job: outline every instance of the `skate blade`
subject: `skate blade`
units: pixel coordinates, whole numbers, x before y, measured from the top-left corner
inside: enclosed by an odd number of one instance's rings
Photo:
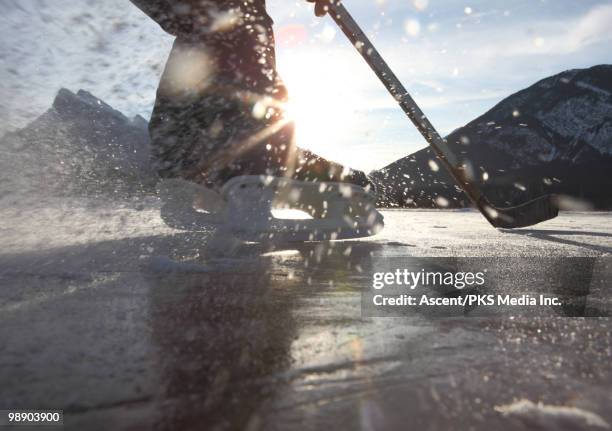
[[[383,217],[375,208],[375,196],[358,186],[344,183],[320,183],[299,181],[283,178],[256,176],[233,177],[223,188],[222,192],[227,202],[228,226],[233,235],[245,241],[262,242],[287,242],[328,241],[359,238],[371,236],[381,231],[384,226]],[[274,218],[273,209],[287,209],[303,211],[315,217],[305,220],[291,220]]]

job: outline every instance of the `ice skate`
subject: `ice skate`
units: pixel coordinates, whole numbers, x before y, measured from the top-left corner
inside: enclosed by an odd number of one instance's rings
[[[184,180],[174,179],[162,181],[159,188],[161,198],[164,203],[161,213],[164,221],[172,227],[191,230],[205,230],[216,229],[226,232],[243,241],[262,242],[325,241],[366,237],[378,233],[384,226],[382,215],[375,208],[375,194],[354,184],[335,182],[311,182],[275,177],[251,175],[235,177],[229,180],[218,193],[213,190]]]
[[[233,232],[238,238],[249,241],[269,241],[278,242],[338,240],[371,236],[383,229],[383,217],[375,208],[375,195],[358,186],[349,183],[327,182],[309,182],[275,177],[253,176],[234,177],[223,188],[223,195],[228,203],[227,210],[228,224]],[[277,214],[287,210],[293,210],[309,217],[300,219],[278,218]]]

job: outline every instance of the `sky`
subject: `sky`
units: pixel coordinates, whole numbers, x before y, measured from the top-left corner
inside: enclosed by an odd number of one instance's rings
[[[343,0],[346,6],[441,134],[445,135],[482,114],[509,95],[546,77],[565,70],[612,62],[612,1],[589,0]],[[0,23],[0,134],[22,127],[49,108],[57,91],[62,87],[87,90],[130,117],[139,114],[148,119],[154,102],[156,88],[173,40],[127,0],[3,0]],[[303,0],[268,0],[268,10],[275,22],[278,69],[290,92],[292,111],[297,123],[298,144],[331,159],[368,171],[382,167],[425,146],[423,140],[362,59],[329,17],[315,18],[311,5]]]

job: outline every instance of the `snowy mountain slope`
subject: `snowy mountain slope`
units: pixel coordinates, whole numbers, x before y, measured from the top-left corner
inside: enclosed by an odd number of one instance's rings
[[[515,167],[537,164],[541,161],[560,159],[572,160],[576,152],[576,147],[587,145],[604,154],[612,154],[612,65],[602,65],[583,70],[571,70],[545,79],[507,98],[482,116],[447,137],[457,147],[462,144],[461,137],[467,137],[474,146],[484,144],[496,149],[512,160],[511,165]]]
[[[603,194],[601,181],[612,183],[612,84],[612,65],[600,65],[587,69],[567,71],[540,81],[528,88],[511,95],[481,116],[450,134],[446,139],[455,152],[459,154],[473,176],[499,203],[514,203],[545,192],[572,194],[593,200],[596,207],[612,205],[612,188]],[[441,195],[450,206],[464,206],[467,202],[462,193],[457,192],[452,180],[443,169],[431,170],[430,161],[436,159],[427,148],[397,161],[374,173],[386,193],[385,202],[390,205],[434,206]],[[593,189],[592,197],[588,188]]]
[[[4,194],[34,192],[64,195],[68,194],[129,193],[150,189],[154,180],[149,163],[149,139],[146,120],[139,116],[130,119],[86,91],[81,90],[75,94],[66,89],[60,89],[51,108],[23,129],[8,134],[0,139],[2,154],[0,158],[0,190]]]

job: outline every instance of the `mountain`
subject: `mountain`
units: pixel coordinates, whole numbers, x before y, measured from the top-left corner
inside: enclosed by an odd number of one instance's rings
[[[11,193],[23,194],[28,192],[50,195],[93,195],[104,194],[123,195],[152,190],[155,179],[149,164],[150,146],[146,120],[139,116],[130,119],[88,92],[81,90],[75,94],[66,89],[60,89],[50,109],[24,128],[6,135],[0,139],[0,147],[3,153],[0,159],[0,194],[5,195]]]
[[[491,201],[499,205],[512,205],[545,193],[553,193],[574,196],[589,202],[594,208],[612,208],[612,65],[600,65],[585,69],[570,70],[542,80],[533,85],[506,98],[483,115],[448,135],[446,139],[454,152],[460,156],[467,172],[483,189]],[[438,165],[432,152],[426,148],[397,161],[372,174],[383,191],[382,204],[390,206],[409,206],[432,207],[438,206],[461,207],[470,203],[442,167]]]
[[[531,86],[508,97],[484,114],[446,137],[453,151],[461,157],[466,170],[481,187],[493,203],[502,206],[516,204],[547,192],[578,197],[589,202],[594,208],[612,208],[612,65],[600,65],[588,69],[570,70],[542,80]],[[150,145],[146,119],[139,116],[129,118],[86,91],[80,90],[76,94],[61,88],[49,110],[24,128],[0,138],[0,197],[8,194],[33,192],[51,195],[124,195],[152,191],[156,180],[149,161]],[[467,198],[436,160],[432,152],[426,148],[399,160],[372,174],[382,193],[380,203],[385,206],[460,207],[469,205]]]

